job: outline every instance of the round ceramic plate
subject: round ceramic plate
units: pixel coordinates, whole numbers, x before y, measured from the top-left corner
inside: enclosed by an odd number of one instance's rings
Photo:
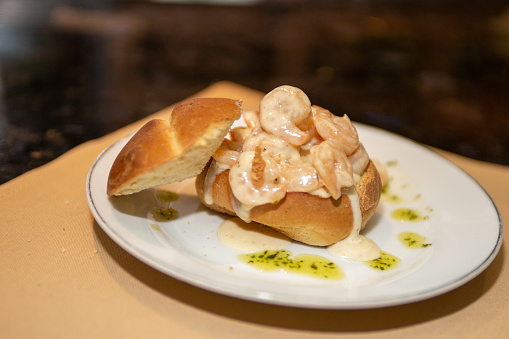
[[[116,142],[102,153],[90,169],[86,185],[88,203],[96,221],[109,237],[125,250],[148,265],[170,276],[201,288],[237,298],[286,306],[328,309],[355,309],[394,306],[427,299],[448,292],[470,281],[490,265],[501,247],[503,227],[500,215],[492,200],[480,185],[460,169],[433,151],[414,142],[383,130],[363,125],[356,124],[360,138],[372,158],[376,158],[386,165],[391,181],[374,216],[361,234],[375,241],[381,250],[401,259],[397,267],[382,271],[361,262],[354,262],[332,256],[327,249],[292,243],[288,249],[293,255],[310,254],[321,256],[334,262],[344,273],[344,278],[337,280],[327,280],[281,271],[273,272],[261,271],[241,261],[238,252],[222,244],[217,237],[218,228],[228,216],[215,213],[202,206],[197,198],[193,179],[127,196],[110,198],[106,196],[107,179],[112,163],[129,137]],[[179,212],[179,217],[171,221],[156,221],[149,217],[153,207],[167,207],[168,203]],[[408,248],[399,236],[406,231],[423,236],[426,246],[416,249]],[[401,221],[394,217],[394,210],[409,209],[423,216],[413,221]],[[161,188],[178,193],[179,199],[170,203],[160,199],[157,193]]]

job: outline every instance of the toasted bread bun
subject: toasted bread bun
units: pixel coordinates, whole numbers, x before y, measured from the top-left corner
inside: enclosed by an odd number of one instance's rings
[[[175,107],[167,120],[157,119],[151,120],[138,131],[128,142],[119,153],[113,164],[108,177],[107,190],[107,196],[131,194],[152,187],[195,177],[203,170],[213,153],[220,145],[234,121],[240,117],[242,112],[240,101],[223,98],[203,98],[188,100],[179,104]]]
[[[343,194],[339,199],[323,198],[306,193],[294,192],[288,192],[285,198],[276,204],[266,204],[258,206],[251,210],[250,219],[270,227],[293,239],[307,244],[319,246],[328,246],[348,237],[353,227],[353,217],[351,204],[347,195]],[[372,217],[379,202],[382,186],[379,175],[372,161],[370,161],[365,171],[356,185],[356,190],[358,194],[362,216],[362,229],[368,221]],[[205,178],[209,167],[208,165],[197,178],[195,184],[199,199],[205,205],[215,211],[235,215],[231,202],[231,192],[229,182],[229,170],[224,171],[217,176],[211,188],[211,193],[213,204],[207,204],[204,199],[204,190]]]

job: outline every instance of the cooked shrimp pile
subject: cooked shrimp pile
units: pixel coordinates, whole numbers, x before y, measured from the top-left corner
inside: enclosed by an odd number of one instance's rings
[[[214,160],[206,180],[205,197],[209,196],[207,192],[217,175],[223,171],[229,169],[229,179],[232,192],[232,204],[238,216],[249,222],[249,212],[253,207],[268,203],[276,203],[285,197],[287,192],[304,192],[326,198],[330,197],[337,199],[341,196],[343,188],[352,187],[369,164],[369,156],[359,140],[357,132],[347,115],[339,117],[320,107],[311,105],[309,98],[302,90],[291,86],[280,86],[269,93],[261,100],[259,112],[251,111],[243,113],[246,126],[232,129],[229,136],[213,156]]]

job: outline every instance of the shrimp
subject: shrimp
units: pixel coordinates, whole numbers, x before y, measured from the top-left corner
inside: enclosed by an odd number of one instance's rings
[[[229,168],[233,166],[237,161],[240,154],[240,152],[227,149],[227,148],[220,146],[213,155],[214,160],[218,163]]]
[[[346,155],[350,155],[356,150],[359,145],[359,140],[357,131],[346,114],[342,117],[335,116],[328,110],[314,106],[312,110],[313,121],[319,135],[326,140],[335,140],[342,146],[345,151]]]
[[[236,163],[238,159],[240,154],[238,142],[233,142],[227,139],[224,139],[221,145],[215,152],[212,156],[217,163],[222,167],[230,168]]]
[[[281,174],[284,178],[288,193],[289,192],[310,192],[319,188],[320,188],[320,184],[317,171],[313,166],[281,166],[280,169]]]
[[[260,123],[259,114],[257,111],[244,111],[243,113],[243,117],[246,124],[248,128],[252,128],[260,127]]]
[[[342,193],[341,189],[344,187],[351,187],[354,183],[353,172],[353,168],[342,147],[337,141],[326,140],[310,149],[312,162],[318,173],[319,178],[334,199],[339,199]]]
[[[239,127],[231,128],[230,133],[230,137],[232,141],[236,141],[243,142],[249,135],[252,131],[252,128],[246,127],[241,127],[243,126]]]
[[[278,164],[265,152],[262,152],[261,148],[258,148],[254,151],[241,152],[237,162],[230,170],[229,177],[230,187],[235,198],[243,204],[249,206],[255,206],[270,203],[276,203],[286,196],[286,187],[283,179],[280,175]]]
[[[301,151],[308,151],[314,146],[322,142],[324,139],[317,133],[316,128],[312,123],[310,127],[309,126],[308,132],[310,136],[309,140],[307,142],[300,146]]]
[[[367,152],[363,146],[361,142],[358,148],[351,154],[348,157],[349,160],[353,167],[353,172],[358,175],[362,175],[362,174],[365,170],[370,160],[369,156]]]
[[[300,156],[298,147],[290,144],[282,139],[267,133],[263,129],[259,128],[253,131],[250,136],[245,139],[242,150],[245,151],[252,151],[259,147],[275,158],[277,158],[279,162],[294,162],[299,160]]]
[[[297,146],[302,145],[308,141],[310,137],[308,132],[298,127],[299,125],[305,126],[311,115],[311,104],[309,99],[303,91],[295,87],[289,86],[282,86],[273,90],[265,95],[260,104],[260,115],[259,115],[261,127],[266,131],[279,137],[291,144]]]

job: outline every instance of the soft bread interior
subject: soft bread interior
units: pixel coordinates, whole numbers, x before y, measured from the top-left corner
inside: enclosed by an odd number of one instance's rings
[[[112,166],[108,179],[107,195],[123,195],[135,193],[148,188],[183,180],[197,176],[204,168],[212,155],[220,145],[234,121],[240,117],[242,112],[240,101],[222,98],[204,98],[188,100],[176,106],[167,120],[157,119],[151,120],[145,125],[133,136],[119,153]]]

